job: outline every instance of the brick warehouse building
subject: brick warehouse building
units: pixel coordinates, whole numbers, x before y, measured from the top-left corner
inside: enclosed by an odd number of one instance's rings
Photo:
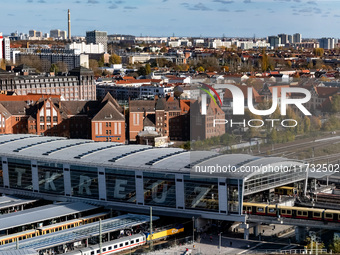
[[[59,96],[38,95],[16,96],[10,96],[0,95],[0,134],[34,134],[52,136],[61,136],[71,138],[78,138],[91,139],[95,141],[112,141],[125,143],[125,123],[124,110],[109,93],[100,101],[61,101]]]

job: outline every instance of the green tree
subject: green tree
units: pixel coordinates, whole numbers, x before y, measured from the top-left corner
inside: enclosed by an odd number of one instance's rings
[[[329,249],[332,250],[333,253],[340,253],[340,238],[335,238],[333,242],[329,245]]]
[[[331,111],[335,113],[339,113],[340,111],[340,95],[336,95],[332,97],[331,106]]]
[[[122,62],[121,57],[116,54],[112,54],[109,59],[109,63],[112,64],[121,64]]]
[[[99,67],[103,67],[105,65],[105,61],[104,56],[101,56],[100,60],[98,61],[98,65]]]
[[[310,132],[311,128],[311,123],[310,119],[306,116],[304,118],[303,124],[304,128],[304,132],[306,133]]]
[[[50,72],[58,73],[59,71],[59,67],[57,66],[58,65],[53,63],[50,68]]]
[[[145,67],[145,74],[147,75],[151,73],[151,68],[150,64],[146,64]]]
[[[137,72],[139,76],[143,76],[146,75],[146,68],[143,66],[141,66],[137,71]]]

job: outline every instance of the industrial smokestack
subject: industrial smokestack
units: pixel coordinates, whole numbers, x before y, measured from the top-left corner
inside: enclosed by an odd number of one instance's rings
[[[71,40],[71,24],[70,15],[70,11],[68,8],[68,39]]]

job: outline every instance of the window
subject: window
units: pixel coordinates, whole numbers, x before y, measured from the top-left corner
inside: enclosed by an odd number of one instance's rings
[[[103,248],[102,251],[105,252],[106,250],[106,248]]]
[[[136,243],[140,242],[139,241],[139,239],[136,239]]]
[[[327,213],[326,213],[325,217],[328,218],[333,218],[332,215],[333,214]]]
[[[119,247],[123,247],[123,243],[121,243],[120,242]]]
[[[97,250],[97,254],[100,254],[100,250]]]
[[[51,122],[51,117],[49,116],[47,116],[46,119],[47,122]]]
[[[44,116],[40,116],[40,122],[44,122]]]
[[[108,250],[112,250],[112,246],[110,246],[109,245]]]
[[[134,240],[131,240],[131,244],[134,244]]]
[[[114,249],[118,248],[118,245],[114,245]]]
[[[53,122],[57,122],[57,116],[53,116]]]
[[[129,243],[127,242],[125,242],[125,246],[129,245]]]

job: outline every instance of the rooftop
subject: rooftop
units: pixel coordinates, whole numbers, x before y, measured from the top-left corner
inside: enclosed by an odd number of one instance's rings
[[[304,166],[303,162],[295,160],[278,157],[259,157],[243,154],[221,154],[209,151],[187,151],[177,148],[155,148],[145,145],[123,145],[119,143],[109,142],[95,142],[90,140],[76,139],[69,139],[58,137],[48,137],[33,135],[22,135],[0,135],[0,156],[6,156],[10,158],[17,158],[47,162],[63,163],[67,163],[71,165],[84,165],[88,166],[112,168],[163,172],[172,173],[185,173],[189,174],[192,166],[226,166],[230,165],[239,167],[243,165],[260,166],[265,166],[271,164],[279,164],[300,165]],[[237,172],[224,172],[219,176],[238,178],[248,178],[253,175],[248,172],[235,171]],[[212,177],[217,177],[214,175],[208,175]]]

